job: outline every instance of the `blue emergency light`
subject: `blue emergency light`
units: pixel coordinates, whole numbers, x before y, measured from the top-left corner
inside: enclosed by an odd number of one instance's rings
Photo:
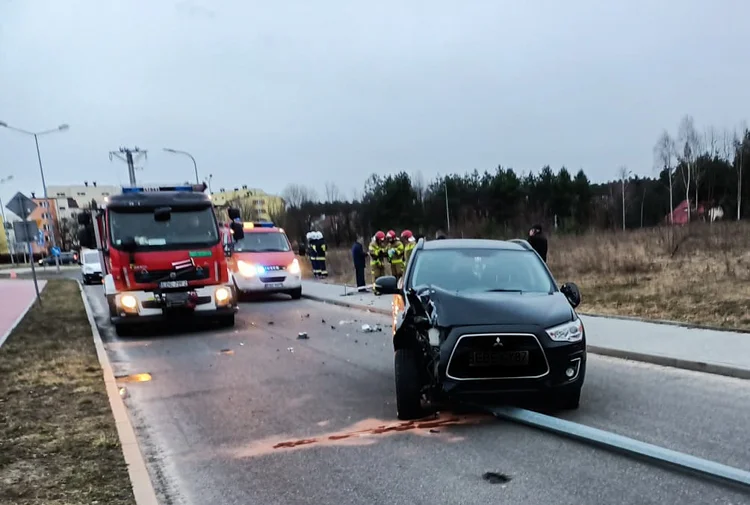
[[[122,188],[122,193],[125,194],[139,193],[154,192],[168,191],[179,192],[192,192],[196,191],[196,187],[189,185],[182,185],[180,186],[131,186]]]
[[[273,222],[265,221],[258,221],[254,222],[244,222],[243,225],[246,228],[252,229],[255,228],[272,228],[275,226]]]

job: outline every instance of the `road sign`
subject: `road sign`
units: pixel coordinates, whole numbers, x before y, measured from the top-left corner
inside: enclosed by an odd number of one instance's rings
[[[20,192],[19,192],[7,203],[6,208],[23,219],[28,218],[37,207],[37,204]]]
[[[50,253],[54,256],[60,256],[60,254],[61,252],[59,247],[52,247]]]
[[[39,229],[38,230],[36,240],[37,244],[42,248],[45,244],[45,238],[43,230]]]
[[[15,237],[17,243],[27,243],[36,241],[38,234],[38,228],[36,222],[32,221],[15,221],[13,226]]]

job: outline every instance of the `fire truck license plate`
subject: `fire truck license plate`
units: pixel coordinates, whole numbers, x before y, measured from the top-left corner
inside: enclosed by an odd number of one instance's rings
[[[159,287],[165,289],[174,288],[187,287],[189,283],[185,280],[181,280],[179,281],[167,281],[161,282],[159,283]]]

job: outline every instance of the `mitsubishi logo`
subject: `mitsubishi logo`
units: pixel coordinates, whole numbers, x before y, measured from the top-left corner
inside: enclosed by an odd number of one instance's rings
[[[500,337],[496,337],[494,344],[493,342],[493,347],[502,347],[503,345],[501,341]]]

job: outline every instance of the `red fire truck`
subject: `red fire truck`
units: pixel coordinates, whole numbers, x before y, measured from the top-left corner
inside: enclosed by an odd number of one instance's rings
[[[134,325],[185,317],[205,317],[215,319],[221,326],[233,326],[237,309],[235,292],[229,281],[226,257],[232,248],[223,240],[211,200],[205,193],[206,184],[160,187],[123,187],[121,194],[110,196],[102,208],[77,216],[81,229],[79,239],[81,246],[99,249],[103,273],[103,283],[111,321],[118,335],[127,335]],[[233,239],[240,240],[243,236],[242,224],[233,224]]]

